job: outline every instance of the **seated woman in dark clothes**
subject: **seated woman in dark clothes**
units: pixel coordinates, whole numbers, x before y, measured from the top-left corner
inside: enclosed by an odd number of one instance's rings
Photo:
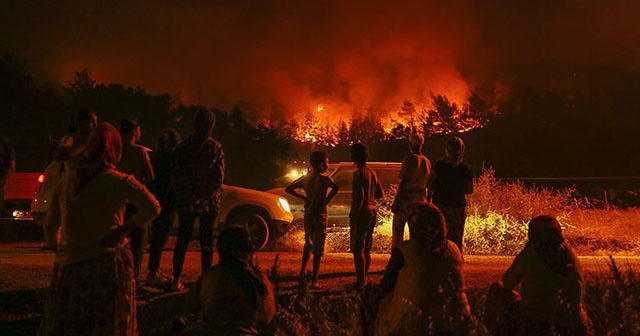
[[[521,297],[520,312],[522,316],[519,335],[586,335],[588,320],[583,302],[584,284],[577,258],[569,246],[565,244],[560,225],[554,216],[539,216],[534,218],[529,222],[528,241],[523,250],[517,255],[512,264],[502,277],[504,288],[508,290],[518,290]]]
[[[445,220],[439,209],[430,203],[422,202],[409,205],[409,218],[410,240],[399,243],[393,250],[381,284],[382,290],[389,294],[381,303],[375,325],[375,335],[424,335],[441,334],[465,335],[471,318],[470,310],[464,290],[462,268],[462,255],[454,243],[446,239],[447,231]]]
[[[255,264],[253,260],[253,246],[249,239],[249,234],[246,229],[239,227],[231,227],[224,230],[218,240],[218,250],[220,261],[217,265],[205,271],[198,281],[195,288],[190,291],[187,304],[189,311],[196,312],[197,316],[197,324],[188,328],[180,335],[264,335],[276,313],[275,302],[275,297],[271,282],[267,278]]]

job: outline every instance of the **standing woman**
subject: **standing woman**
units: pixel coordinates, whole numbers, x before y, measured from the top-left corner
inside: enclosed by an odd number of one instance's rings
[[[445,217],[448,229],[448,234],[447,238],[455,243],[462,253],[464,229],[466,218],[466,200],[465,195],[473,193],[473,177],[470,169],[463,161],[465,145],[462,139],[458,137],[454,137],[449,140],[445,149],[445,158],[436,162],[432,169],[431,173],[428,180],[428,188],[433,202],[441,211]]]
[[[77,172],[65,175],[54,196],[51,207],[50,224],[60,223],[62,232],[54,264],[53,276],[45,305],[44,314],[38,335],[137,335],[135,284],[131,252],[126,248],[124,239],[133,229],[144,225],[160,213],[159,203],[148,190],[132,176],[121,173],[115,168],[122,155],[122,140],[116,128],[108,123],[101,123],[90,135]],[[132,204],[139,210],[125,221],[124,216],[125,204]]]

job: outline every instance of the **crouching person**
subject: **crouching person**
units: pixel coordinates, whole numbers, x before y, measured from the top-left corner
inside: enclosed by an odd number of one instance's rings
[[[237,227],[230,227],[223,231],[218,240],[218,251],[220,260],[218,264],[204,272],[188,296],[187,307],[190,312],[196,313],[197,323],[183,331],[180,335],[260,335],[269,334],[270,325],[275,315],[275,297],[271,282],[267,278],[255,264],[253,258],[253,246],[249,238],[249,234],[245,228]]]
[[[587,328],[588,320],[583,302],[583,296],[584,284],[577,258],[571,248],[564,243],[564,238],[558,221],[553,216],[539,216],[534,218],[529,222],[528,241],[524,248],[516,257],[512,264],[502,277],[505,290],[518,290],[521,297],[520,307],[521,321],[518,335],[588,335]]]
[[[470,308],[464,290],[462,268],[462,255],[456,244],[446,239],[447,235],[446,223],[442,214],[434,205],[424,202],[411,204],[408,208],[410,236],[408,241],[399,242],[394,249],[381,283],[382,290],[389,293],[381,303],[375,325],[374,335],[467,335],[471,320]]]

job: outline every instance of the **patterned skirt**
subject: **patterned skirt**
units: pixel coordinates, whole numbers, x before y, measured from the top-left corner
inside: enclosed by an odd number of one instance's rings
[[[123,247],[116,250],[105,253],[95,258],[67,265],[55,265],[51,285],[48,292],[43,316],[38,335],[107,335],[128,336],[137,335],[135,285],[131,252]]]

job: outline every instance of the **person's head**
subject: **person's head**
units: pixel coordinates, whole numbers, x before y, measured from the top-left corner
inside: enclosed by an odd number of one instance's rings
[[[326,152],[320,151],[314,151],[310,156],[310,164],[313,170],[318,173],[322,173],[326,171],[328,169],[329,159],[328,155]]]
[[[424,202],[413,203],[408,206],[410,239],[419,241],[423,245],[433,254],[443,254],[447,247],[447,227],[445,219],[442,213],[433,203]]]
[[[238,261],[249,262],[254,254],[254,247],[251,241],[249,231],[245,227],[237,226],[229,226],[223,230],[218,239],[217,244],[217,249],[220,257],[220,261],[224,263],[229,262]]]
[[[98,119],[97,114],[90,110],[86,109],[82,109],[78,111],[75,120],[75,127],[72,127],[74,132],[87,135],[98,125]]]
[[[141,131],[139,123],[135,120],[131,119],[122,119],[120,122],[120,126],[119,130],[124,141],[130,143],[137,143],[140,139],[141,135]]]
[[[107,122],[102,122],[92,131],[88,138],[84,155],[84,164],[90,166],[107,168],[108,167],[115,167],[120,161],[122,154],[122,139],[117,129],[111,124]]]
[[[367,146],[361,143],[357,143],[351,146],[351,156],[353,161],[358,167],[362,167],[365,166],[367,161],[368,157],[369,150],[368,150]]]
[[[181,140],[180,134],[175,129],[171,128],[166,128],[168,129],[163,130],[158,140],[158,145],[159,151],[166,153],[172,152],[180,142]]]
[[[564,243],[565,240],[563,236],[561,226],[555,217],[548,215],[534,217],[529,223],[528,236],[529,241],[527,246],[532,247],[541,258],[546,265],[555,273],[562,274],[576,268],[577,263],[577,259],[571,248]]]
[[[119,132],[112,124],[104,122],[98,125],[90,134],[87,140],[85,149],[77,171],[77,183],[75,189],[75,194],[78,194],[87,184],[92,178],[101,172],[109,168],[115,168],[120,161],[122,154],[122,140]]]
[[[548,215],[543,215],[532,218],[528,224],[528,239],[532,244],[542,246],[550,246],[559,245],[564,242],[564,238],[560,224],[555,217]]]
[[[415,154],[420,154],[421,152],[424,141],[424,137],[417,133],[413,133],[409,135],[408,139],[411,152]]]
[[[458,137],[453,137],[448,140],[445,150],[445,156],[447,160],[455,164],[458,164],[462,162],[464,154],[465,145],[462,139]]]
[[[214,112],[208,109],[203,109],[198,110],[195,115],[194,120],[194,137],[200,139],[205,139],[210,137],[215,126],[216,118]]]

